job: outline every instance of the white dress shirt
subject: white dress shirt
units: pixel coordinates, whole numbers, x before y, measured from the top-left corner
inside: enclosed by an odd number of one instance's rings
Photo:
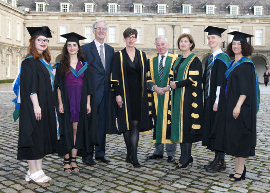
[[[94,42],[96,46],[97,50],[99,54],[100,57],[100,45],[103,45],[103,49],[104,57],[105,59],[105,47],[104,43],[102,44],[101,44],[96,40],[94,38]]]

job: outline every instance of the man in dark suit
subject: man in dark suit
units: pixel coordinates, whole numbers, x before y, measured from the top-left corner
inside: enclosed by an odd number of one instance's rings
[[[111,161],[105,156],[106,132],[106,118],[107,104],[110,88],[110,78],[112,58],[114,54],[114,48],[109,45],[104,43],[105,38],[107,33],[107,23],[103,20],[96,20],[93,24],[93,32],[96,38],[91,43],[81,46],[85,53],[86,59],[93,69],[93,73],[95,88],[95,94],[98,113],[98,119],[99,145],[95,147],[95,159],[107,163]],[[92,146],[90,154],[86,157],[83,157],[83,162],[88,165],[94,165],[97,163],[93,160],[94,146]]]

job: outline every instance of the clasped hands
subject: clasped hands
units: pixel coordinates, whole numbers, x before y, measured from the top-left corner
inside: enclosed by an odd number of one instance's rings
[[[168,86],[161,88],[162,87],[157,87],[156,84],[153,88],[153,89],[158,95],[162,95],[166,93],[168,91],[170,91],[170,87]]]

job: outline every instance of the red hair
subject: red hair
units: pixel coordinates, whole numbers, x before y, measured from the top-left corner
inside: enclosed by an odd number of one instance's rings
[[[31,37],[29,41],[28,53],[27,53],[26,57],[30,55],[32,55],[34,58],[36,60],[44,58],[46,62],[50,62],[51,60],[51,55],[49,50],[48,47],[41,53],[43,54],[38,53],[38,52],[35,46],[35,40],[41,35],[38,35]]]

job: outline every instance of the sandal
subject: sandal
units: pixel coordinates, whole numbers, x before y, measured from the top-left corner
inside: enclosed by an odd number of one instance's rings
[[[30,172],[29,169],[25,177],[25,181],[28,182],[31,180],[30,177]]]
[[[71,167],[72,171],[77,172],[79,172],[79,168],[76,166],[77,167]],[[76,163],[77,166],[76,158],[77,157],[71,157],[71,158],[70,162],[75,163]],[[76,169],[77,169],[77,170],[76,171]]]
[[[44,177],[40,179],[36,180],[39,176],[40,178],[40,176],[39,172],[35,172],[34,174],[30,174],[29,179],[30,177],[30,180],[34,181],[36,183],[42,183],[49,182],[47,181],[49,180]]]
[[[64,166],[68,164],[69,166],[71,164],[70,161],[71,163],[70,158],[64,158]],[[64,172],[69,173],[71,172],[71,167],[67,168],[64,168]]]
[[[40,176],[44,175],[44,178],[48,180],[48,181],[52,179],[48,176],[46,176],[43,170],[39,170],[38,172],[40,175]]]

